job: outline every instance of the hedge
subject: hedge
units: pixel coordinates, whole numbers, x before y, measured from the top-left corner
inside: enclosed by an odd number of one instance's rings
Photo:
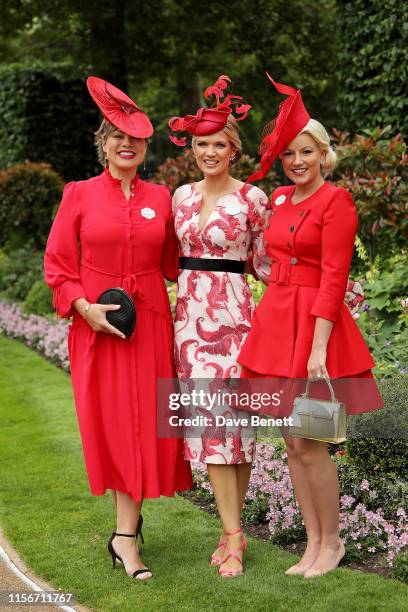
[[[35,162],[47,162],[68,181],[85,179],[95,174],[98,169],[92,131],[98,127],[98,111],[91,99],[83,81],[64,78],[65,70],[63,66],[36,68],[30,68],[18,65],[12,65],[0,68],[0,167],[5,167],[28,160]]]

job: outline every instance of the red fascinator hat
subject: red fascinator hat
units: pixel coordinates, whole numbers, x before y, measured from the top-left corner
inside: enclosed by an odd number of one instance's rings
[[[184,117],[173,117],[169,120],[168,125],[173,132],[187,132],[193,136],[201,136],[214,134],[224,128],[231,113],[235,112],[235,119],[239,121],[245,119],[252,106],[245,104],[241,96],[229,94],[225,95],[225,91],[232,80],[226,75],[221,75],[214,84],[206,89],[204,93],[205,98],[209,98],[214,97],[214,101],[211,106],[199,108],[195,115],[187,115]],[[171,135],[169,137],[172,142],[178,146],[185,146],[187,143],[186,137],[178,137]]]
[[[121,131],[131,136],[138,138],[149,138],[153,133],[153,127],[149,119],[142,109],[135,104],[128,96],[119,89],[106,81],[97,77],[91,76],[87,78],[87,86],[91,96],[99,108],[104,118]]]
[[[276,157],[280,154],[308,123],[310,117],[303,103],[300,90],[275,82],[270,75],[266,73],[268,78],[272,83],[278,92],[289,97],[280,104],[277,117],[266,125],[263,131],[263,139],[259,148],[259,153],[262,155],[260,163],[259,169],[249,177],[246,182],[256,181],[262,179],[267,173]]]

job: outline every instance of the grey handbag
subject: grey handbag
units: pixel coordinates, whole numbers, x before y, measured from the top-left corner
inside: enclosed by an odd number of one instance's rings
[[[344,404],[339,402],[335,397],[333,388],[329,378],[325,377],[324,379],[330,390],[331,400],[316,399],[309,396],[309,391],[311,380],[307,381],[305,392],[302,395],[295,398],[292,414],[292,424],[288,431],[289,435],[336,444],[346,441],[346,412]]]

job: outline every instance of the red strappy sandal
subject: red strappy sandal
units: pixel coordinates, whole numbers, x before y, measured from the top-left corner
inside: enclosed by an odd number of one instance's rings
[[[224,538],[225,535],[223,531],[220,537],[220,539],[218,545],[216,549],[212,555],[209,564],[211,567],[220,566],[224,559],[224,556],[221,557],[217,555],[217,553],[220,549],[223,553],[227,544],[226,540]]]
[[[225,536],[231,536],[236,535],[241,533],[243,538],[241,545],[237,549],[231,550],[227,541],[226,542],[226,555],[220,565],[219,571],[219,575],[224,578],[235,578],[241,576],[243,573],[243,563],[242,559],[238,555],[238,553],[247,549],[247,542],[245,537],[241,528],[231,533],[225,532],[224,533]],[[227,568],[223,568],[224,563],[231,558],[235,558],[239,562],[241,567],[237,569]]]

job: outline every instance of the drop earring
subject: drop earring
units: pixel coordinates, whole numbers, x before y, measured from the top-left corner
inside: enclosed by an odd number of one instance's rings
[[[143,169],[145,172],[146,169],[146,165],[145,158],[144,156],[143,163]]]

